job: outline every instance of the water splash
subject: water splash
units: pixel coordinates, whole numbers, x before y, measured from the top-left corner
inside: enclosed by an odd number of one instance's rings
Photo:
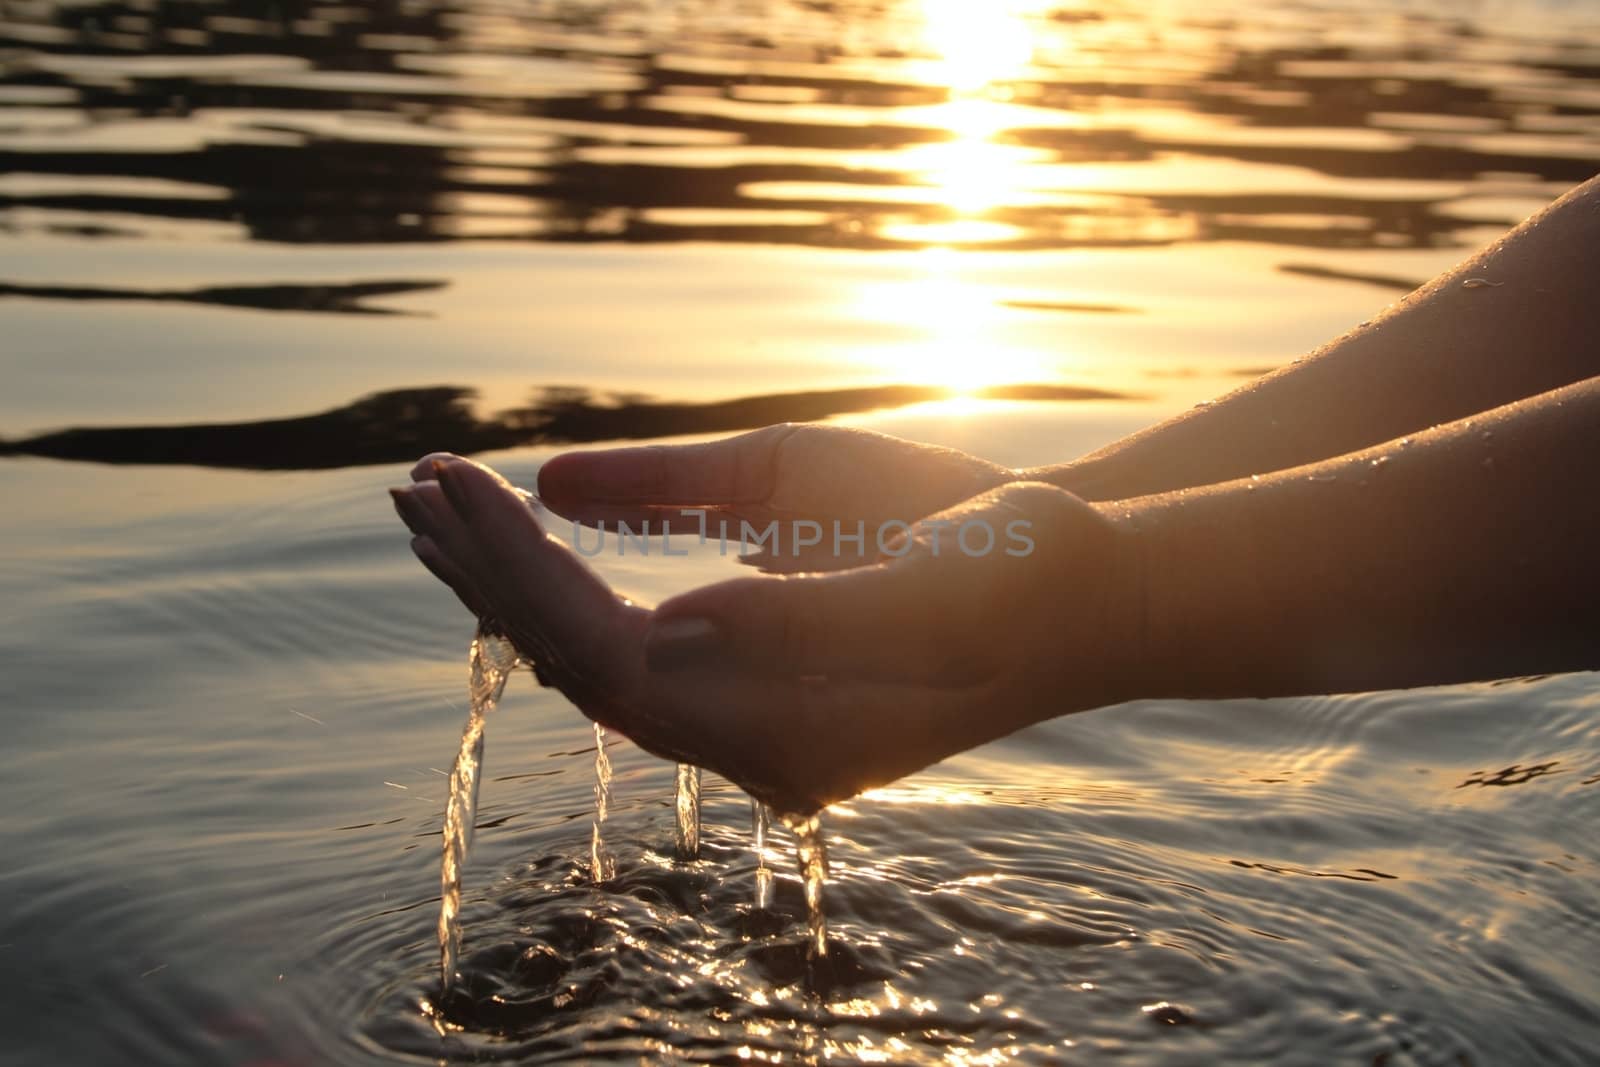
[[[691,861],[698,858],[700,845],[700,798],[702,775],[701,768],[680,762],[677,766],[675,800],[676,824],[675,842],[677,859],[681,861]]]
[[[488,623],[481,621],[469,652],[469,713],[450,780],[444,825],[441,870],[441,904],[438,927],[442,989],[448,996],[454,983],[461,936],[459,917],[462,868],[471,845],[479,787],[486,717],[498,703],[508,677],[520,661],[513,646]]]
[[[756,911],[767,911],[772,907],[774,878],[772,870],[766,865],[766,848],[771,816],[770,808],[758,800],[752,799],[752,827],[753,847],[756,858],[755,885],[755,899],[754,906]]]
[[[613,879],[616,872],[615,858],[607,848],[603,839],[603,825],[608,815],[612,770],[606,750],[605,728],[596,722],[593,727],[596,750],[595,761],[595,812],[592,827],[590,861],[591,879],[597,884]]]
[[[822,813],[818,812],[808,817],[784,816],[785,824],[795,836],[799,870],[803,880],[809,938],[808,959],[819,960],[827,956],[827,926],[824,908],[823,889],[827,871],[826,849],[822,829]]]

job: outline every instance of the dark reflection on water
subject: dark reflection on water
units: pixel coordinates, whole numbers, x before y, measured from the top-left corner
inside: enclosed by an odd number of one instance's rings
[[[1419,287],[1423,281],[1385,275],[1348,271],[1311,264],[1281,264],[1278,269],[1284,272],[1309,277],[1348,281],[1404,292],[1409,292]]]
[[[0,25],[0,41],[20,50],[0,70],[0,169],[19,175],[0,189],[11,229],[87,234],[139,233],[141,217],[234,224],[258,240],[293,242],[423,241],[463,237],[645,242],[705,240],[884,249],[950,239],[974,247],[1030,248],[1139,245],[1236,239],[1325,249],[1451,245],[1481,214],[1451,210],[1462,196],[1578,182],[1600,165],[1600,60],[1583,40],[1562,36],[1563,23],[1506,24],[1503,5],[1385,16],[1387,33],[1365,32],[1374,11],[1285,8],[1255,25],[1246,10],[1183,14],[1172,8],[995,6],[953,16],[944,2],[925,20],[917,3],[610,4],[377,3],[173,3],[15,4]],[[1026,33],[1032,56],[1004,53],[1010,32]]]
[[[80,301],[133,301],[163,303],[187,303],[268,311],[287,311],[374,315],[408,315],[416,312],[370,305],[364,302],[369,299],[440,289],[447,282],[431,281],[389,281],[315,285],[297,284],[211,286],[175,290],[142,289],[127,287],[8,284],[0,281],[0,297],[15,296],[37,299]]]
[[[232,424],[72,428],[0,444],[0,455],[27,455],[120,464],[178,464],[263,470],[316,469],[409,461],[430,450],[467,454],[531,444],[565,444],[733,431],[909,405],[946,398],[951,392],[941,387],[900,385],[758,396],[706,403],[670,403],[624,394],[601,397],[582,387],[546,387],[528,405],[481,418],[473,410],[471,389],[447,386],[393,391],[366,397],[340,409],[309,416]],[[1126,394],[1080,386],[1023,384],[975,389],[970,395],[979,399],[1046,401],[1129,399]]]
[[[1560,761],[1554,760],[1526,767],[1515,764],[1492,773],[1479,771],[1464,781],[1456,788],[1464,788],[1469,786],[1492,787],[1505,787],[1523,784],[1546,775],[1562,773],[1557,767]]]

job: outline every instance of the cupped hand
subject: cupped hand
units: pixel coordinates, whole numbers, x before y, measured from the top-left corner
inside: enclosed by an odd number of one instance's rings
[[[539,670],[541,680],[560,689],[586,714],[662,757],[710,768],[783,811],[806,813],[1047,717],[1124,700],[1139,662],[1139,560],[1134,536],[1090,505],[1046,484],[1013,482],[938,513],[878,563],[833,573],[739,578],[690,591],[650,610],[615,594],[560,538],[547,534],[523,498],[489,469],[454,457],[419,464],[416,484],[393,492],[418,556],[476,615],[493,619]]]
[[[775,520],[787,524],[804,519],[821,525],[829,545],[836,520],[847,537],[862,523],[866,553],[755,551],[741,558],[767,571],[830,569],[870,562],[877,532],[888,523],[910,523],[1015,478],[1012,471],[956,450],[916,443],[862,429],[810,424],[780,424],[729,438],[698,444],[641,446],[563,453],[546,462],[539,474],[540,500],[557,514],[585,525],[627,523],[636,532],[648,520],[651,530],[717,531],[717,521],[727,521],[730,539],[737,539],[741,521],[758,530]],[[707,525],[681,511],[704,508]]]

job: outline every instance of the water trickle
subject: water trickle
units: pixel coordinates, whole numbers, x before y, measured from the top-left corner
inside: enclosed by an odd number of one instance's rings
[[[761,912],[771,909],[773,893],[773,873],[766,863],[766,847],[771,815],[770,808],[758,800],[752,799],[752,825],[753,847],[756,858],[754,910]]]
[[[603,826],[608,814],[612,771],[605,745],[605,730],[597,721],[593,726],[596,751],[594,767],[596,779],[594,789],[595,811],[592,825],[590,863],[591,878],[597,884],[615,878],[615,860],[603,841]]]
[[[827,928],[823,897],[824,882],[827,874],[827,864],[821,812],[808,817],[784,816],[784,822],[796,838],[798,866],[804,885],[809,937],[808,958],[814,960],[827,956]]]
[[[441,870],[441,904],[438,926],[442,989],[448,995],[453,986],[461,936],[459,917],[462,868],[471,845],[480,779],[486,717],[498,703],[508,676],[520,662],[514,647],[488,623],[481,621],[469,652],[469,713],[450,780],[444,825]]]
[[[676,822],[675,844],[677,858],[681,861],[691,861],[698,858],[700,842],[700,796],[702,775],[701,768],[680,762],[677,766],[675,802]]]

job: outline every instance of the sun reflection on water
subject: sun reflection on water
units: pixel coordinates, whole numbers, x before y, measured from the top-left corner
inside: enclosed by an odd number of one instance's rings
[[[1025,75],[1034,53],[1034,34],[1028,16],[1034,6],[1017,0],[978,3],[967,0],[922,0],[919,12],[923,48],[932,56],[930,74],[947,88],[947,100],[928,109],[927,122],[949,133],[945,140],[908,150],[908,172],[932,194],[928,201],[939,213],[896,220],[881,227],[883,237],[922,245],[908,279],[869,288],[862,297],[869,318],[915,329],[918,339],[896,349],[884,370],[899,379],[947,386],[953,393],[952,414],[976,404],[970,395],[983,386],[1034,379],[1043,368],[1040,355],[1007,348],[997,336],[1004,311],[997,294],[966,278],[952,251],[966,246],[1003,244],[1017,239],[1024,231],[992,214],[1026,197],[1027,169],[1037,161],[1037,152],[999,139],[1018,120],[1011,82]]]
[[[1033,59],[1034,36],[1025,16],[1039,6],[1008,0],[921,0],[924,43],[936,57],[941,79],[954,93],[982,90],[999,80],[1016,75]]]
[[[933,110],[932,121],[951,135],[948,140],[919,149],[917,171],[922,181],[942,191],[942,203],[958,216],[972,218],[1008,202],[1008,194],[1022,189],[1027,162],[1034,161],[1034,154],[1018,146],[997,143],[997,137],[1015,122],[1012,82],[1025,74],[1034,54],[1034,37],[1026,6],[1013,0],[979,3],[968,0],[922,0],[923,40],[935,59],[932,69],[949,94],[946,101]],[[993,240],[993,232],[972,239]]]
[[[912,254],[911,264],[901,277],[864,286],[859,292],[860,317],[906,333],[905,339],[884,350],[862,355],[862,362],[879,364],[882,375],[896,381],[943,386],[955,397],[968,400],[948,407],[951,414],[976,406],[969,398],[977,390],[992,385],[1050,380],[1054,375],[1049,354],[1008,341],[1002,331],[1012,312],[1002,303],[1003,293],[976,277],[964,254],[946,246],[931,246]]]

